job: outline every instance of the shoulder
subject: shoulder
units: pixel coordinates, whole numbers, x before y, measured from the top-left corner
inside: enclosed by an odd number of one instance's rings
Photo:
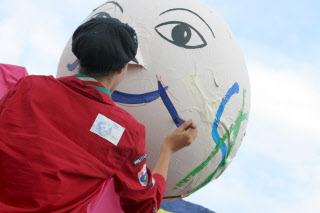
[[[35,75],[28,75],[30,76],[26,76],[21,79],[20,84],[25,86],[27,85],[31,85],[35,86],[38,85],[40,86],[44,84],[53,83],[58,83],[58,82],[53,76]]]
[[[44,87],[48,87],[48,82],[57,82],[55,78],[52,76],[46,76],[34,75],[30,75],[28,76],[22,77],[22,78],[18,80],[14,86],[12,86],[12,89],[15,89],[17,92],[18,94],[20,91],[39,90],[39,87],[46,88]]]
[[[41,75],[28,75],[30,76],[26,76],[21,79],[24,81],[57,81],[54,77],[50,75],[51,76]]]
[[[139,153],[142,149],[143,152],[145,149],[145,126],[138,121],[129,113],[125,110],[117,106],[113,106],[111,111],[108,112],[117,122],[120,125],[125,129],[124,134],[125,135],[124,139],[126,140],[126,144],[132,148],[132,149],[137,151],[140,150]]]
[[[113,108],[116,113],[117,117],[118,115],[120,119],[121,117],[122,124],[127,127],[128,131],[132,132],[130,133],[132,134],[136,134],[136,132],[141,132],[145,130],[145,126],[142,124],[131,115],[130,113],[123,109],[118,106],[114,106]]]

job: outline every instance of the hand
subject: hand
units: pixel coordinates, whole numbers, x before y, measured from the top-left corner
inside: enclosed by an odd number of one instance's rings
[[[169,151],[173,153],[176,152],[181,149],[192,144],[192,143],[195,139],[198,133],[198,130],[196,124],[191,120],[187,120],[189,121],[184,122],[181,126],[172,132],[168,135],[163,143],[163,144],[162,148]],[[196,128],[191,128],[191,125],[195,127]]]
[[[170,160],[173,153],[185,147],[190,145],[195,139],[198,133],[197,127],[193,121],[191,120],[187,120],[189,121],[184,122],[181,126],[169,134],[166,138],[162,145],[162,148],[160,152],[160,155],[153,171],[153,173],[157,173],[161,175],[166,179]],[[195,128],[190,128],[192,124]]]

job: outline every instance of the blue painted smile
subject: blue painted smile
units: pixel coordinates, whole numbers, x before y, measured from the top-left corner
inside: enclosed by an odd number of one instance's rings
[[[160,97],[160,90],[157,90],[155,91],[142,94],[129,94],[117,91],[114,91],[112,95],[112,97],[113,101],[124,104],[140,104],[149,103],[154,101]],[[78,61],[76,59],[72,64],[68,64],[67,67],[70,72],[74,71],[79,65]],[[168,88],[169,87],[165,87],[164,90],[167,90]]]
[[[167,94],[167,92],[168,86],[164,87],[163,86],[159,79],[158,80],[158,90],[155,91],[142,94],[130,94],[117,91],[113,91],[112,96],[113,101],[118,103],[125,104],[143,104],[152,102],[161,97],[162,100],[167,109],[171,116],[174,122],[177,127],[181,126],[182,123],[185,122],[182,118],[180,118],[175,108]],[[73,64],[68,64],[67,67],[69,71],[74,71],[78,66],[79,65],[77,60],[72,63]]]
[[[115,91],[112,93],[112,97],[113,101],[124,104],[140,104],[149,103],[154,101],[160,97],[160,93],[159,90],[157,90],[155,91],[142,94],[129,94],[117,91]],[[165,87],[165,90],[169,89],[167,88],[169,87]]]

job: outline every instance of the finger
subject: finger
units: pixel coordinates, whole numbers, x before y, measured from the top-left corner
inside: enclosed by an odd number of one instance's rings
[[[184,132],[189,135],[193,138],[193,140],[197,137],[198,133],[198,131],[197,126],[195,129],[191,128],[190,128]]]
[[[183,131],[188,129],[190,126],[190,124],[191,126],[193,121],[191,119],[187,121],[186,120],[183,124],[182,122],[182,125],[178,128]]]
[[[197,125],[191,120],[192,122],[188,127],[187,129],[184,130],[187,130],[190,128],[195,129],[197,129]]]
[[[189,128],[184,132],[187,134],[189,134],[195,136],[198,134],[198,129],[196,128]]]
[[[190,128],[197,129],[197,126],[193,120],[190,121],[192,122],[190,126],[192,127]]]

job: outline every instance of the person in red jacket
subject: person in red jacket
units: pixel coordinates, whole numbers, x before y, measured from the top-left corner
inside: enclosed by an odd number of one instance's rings
[[[138,44],[135,32],[131,27],[113,18],[94,18],[79,26],[73,35],[72,50],[80,62],[80,74],[56,79],[51,76],[28,76],[23,78],[7,92],[0,102],[0,212],[86,212],[91,201],[95,199],[106,180],[113,177],[115,190],[119,196],[121,207],[124,212],[155,212],[159,209],[166,185],[166,180],[169,162],[173,153],[191,144],[198,134],[195,123],[191,120],[187,121],[168,135],[162,145],[159,157],[153,172],[146,166],[145,128],[126,111],[116,106],[111,97],[112,93],[126,75],[128,64],[131,60],[135,60]]]

